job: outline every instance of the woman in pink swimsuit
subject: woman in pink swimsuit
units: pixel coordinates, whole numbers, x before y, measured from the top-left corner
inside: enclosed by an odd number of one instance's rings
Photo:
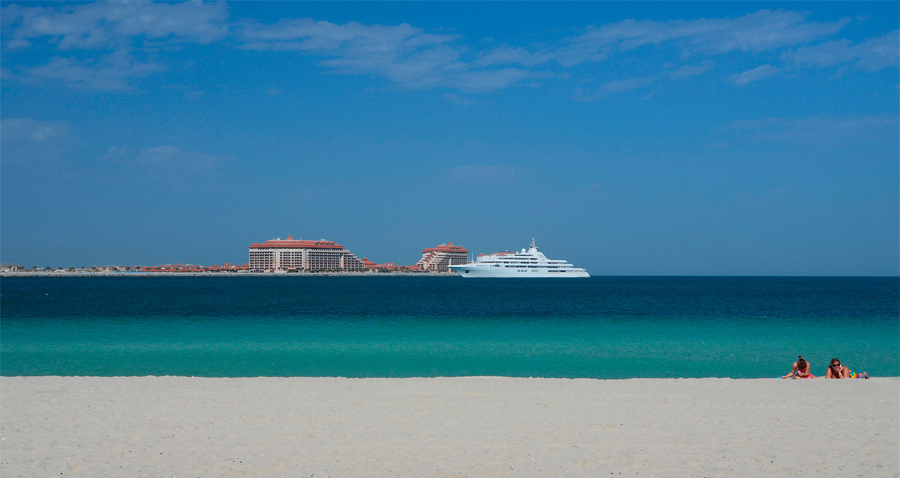
[[[817,378],[810,373],[810,365],[802,356],[798,356],[798,360],[792,364],[792,371],[788,374],[779,378],[785,379],[789,378],[798,379],[812,379]]]

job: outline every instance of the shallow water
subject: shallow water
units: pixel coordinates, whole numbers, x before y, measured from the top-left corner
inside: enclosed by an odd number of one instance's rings
[[[466,280],[456,277],[290,277],[5,277],[0,285],[0,375],[39,375],[341,376],[354,377],[462,376],[481,375],[612,378],[653,377],[771,377],[787,373],[799,353],[813,364],[813,374],[823,374],[830,358],[839,357],[849,368],[876,376],[900,376],[900,278],[748,278],[602,277],[579,280]]]

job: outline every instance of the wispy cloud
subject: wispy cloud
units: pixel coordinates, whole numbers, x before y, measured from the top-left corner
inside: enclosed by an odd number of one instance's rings
[[[199,152],[187,151],[175,146],[165,145],[141,150],[135,155],[135,161],[149,165],[164,166],[168,167],[172,166],[180,168],[201,171],[215,168],[227,162],[228,157],[223,155],[215,155]]]
[[[206,44],[223,38],[229,33],[226,24],[228,15],[226,2],[205,3],[197,1],[169,4],[138,0],[126,1],[107,1],[57,7],[22,7],[18,5],[10,5],[2,9],[2,27],[11,32],[7,48],[28,48],[36,38],[46,38],[59,49],[117,49],[129,46],[132,40],[137,37],[152,39],[172,39]]]
[[[123,164],[156,171],[165,174],[198,173],[209,172],[218,169],[231,159],[225,155],[215,155],[201,152],[185,150],[179,147],[170,145],[163,145],[139,150],[111,146],[103,157],[104,161]]]
[[[57,121],[44,121],[31,118],[6,118],[0,121],[0,153],[5,163],[34,162],[39,162],[57,158],[65,149],[66,144],[72,137],[72,128],[68,123]]]
[[[0,136],[4,139],[21,140],[39,142],[46,142],[67,135],[71,132],[71,128],[67,123],[58,121],[43,121],[30,118],[6,118],[0,121]]]
[[[57,80],[74,89],[87,89],[111,92],[127,92],[136,90],[131,80],[142,78],[163,70],[164,66],[154,62],[139,62],[128,51],[118,51],[100,57],[99,60],[90,59],[81,61],[74,58],[55,58],[45,65],[25,69],[26,76],[33,79]]]
[[[147,46],[149,41],[186,42],[205,44],[225,38],[229,33],[227,25],[228,12],[225,2],[207,3],[196,1],[180,3],[154,3],[147,1],[109,1],[53,7],[23,7],[15,4],[4,7],[2,13],[5,50],[16,50],[49,46],[59,50],[80,50],[113,51],[97,57],[84,59],[84,55],[69,57],[57,57],[42,65],[20,68],[20,78],[26,80],[57,80],[74,89],[95,90],[109,92],[127,92],[137,90],[134,81],[165,70],[165,66],[153,61],[138,61],[131,52],[135,49]]]
[[[595,101],[610,95],[625,93],[641,88],[653,82],[654,78],[650,76],[643,77],[615,80],[604,83],[592,92],[575,91],[574,99],[582,101]]]
[[[854,140],[890,141],[896,142],[899,135],[900,117],[893,115],[872,115],[852,117],[840,117],[822,115],[801,118],[786,118],[776,117],[753,120],[732,121],[726,129],[751,135],[753,139],[770,141],[785,140],[802,140],[820,143],[824,142]]]
[[[700,65],[686,65],[668,73],[667,76],[673,80],[677,80],[689,78],[695,76],[701,75],[711,70],[713,66],[712,62]]]
[[[742,87],[752,82],[760,80],[777,74],[780,70],[776,67],[767,64],[744,72],[731,75],[728,79],[734,86]]]
[[[502,183],[511,182],[523,177],[526,173],[518,167],[514,167],[499,165],[467,165],[447,170],[445,174],[449,183],[484,185],[490,185]]]
[[[782,58],[798,67],[822,67],[851,62],[856,62],[857,67],[870,71],[875,71],[894,66],[900,65],[900,31],[896,30],[887,34],[856,45],[851,44],[848,40],[831,41],[812,46],[802,47],[793,52],[783,53]]]
[[[622,93],[634,90],[648,84],[652,81],[652,77],[642,77],[638,78],[633,78],[621,80],[614,80],[601,85],[596,92],[601,95],[607,95],[617,93]]]
[[[55,6],[26,7],[13,4],[2,9],[3,47],[10,51],[47,46],[57,50],[95,50],[104,55],[86,60],[84,54],[54,58],[44,65],[3,70],[15,73],[17,79],[60,80],[69,87],[107,91],[135,91],[139,80],[166,68],[155,60],[138,61],[132,53],[140,49],[158,52],[160,44],[183,43],[207,44],[229,38],[229,46],[258,51],[292,51],[317,58],[321,66],[333,73],[371,76],[408,89],[444,88],[464,93],[491,92],[515,86],[534,84],[541,78],[567,79],[571,67],[593,62],[614,61],[644,47],[667,48],[682,61],[700,56],[792,50],[782,54],[782,59],[795,67],[812,66],[822,67],[851,62],[870,72],[898,64],[898,31],[856,45],[832,38],[851,20],[812,22],[808,13],[780,10],[763,10],[734,18],[709,18],[663,21],[633,19],[585,28],[573,36],[527,45],[507,44],[493,48],[455,34],[436,33],[408,24],[386,25],[351,22],[341,24],[307,18],[290,18],[269,24],[252,19],[230,23],[226,2],[153,3],[145,0],[131,0]],[[580,99],[593,99],[637,88],[654,79],[682,80],[703,74],[713,69],[712,59],[674,67],[649,68],[644,79],[611,80],[590,94],[575,94]],[[740,87],[779,72],[779,67],[767,64],[729,77],[731,83]]]
[[[464,106],[469,106],[473,104],[473,101],[454,93],[446,93],[441,96],[446,100],[457,105]]]
[[[462,60],[462,48],[453,45],[460,38],[455,35],[433,34],[406,24],[391,26],[362,24],[355,22],[338,24],[306,18],[282,21],[274,24],[244,23],[238,33],[245,49],[262,50],[295,51],[328,57],[319,64],[339,73],[369,75],[385,78],[407,88],[420,89],[436,87],[445,87],[469,91],[490,91],[505,88],[528,78],[542,75],[536,72],[517,68],[488,68],[488,65]]]
[[[806,14],[780,10],[774,11],[762,10],[751,14],[736,18],[681,20],[665,22],[628,20],[599,27],[592,27],[582,34],[570,39],[562,46],[554,50],[553,54],[560,64],[569,66],[606,59],[613,52],[630,50],[644,46],[674,43],[687,51],[708,54],[720,54],[736,51],[760,52],[802,44],[832,35],[841,29],[849,20],[826,23],[807,22]]]
[[[530,67],[546,63],[554,59],[556,55],[550,51],[544,50],[534,52],[522,47],[514,47],[503,46],[488,51],[480,56],[474,63],[479,67],[483,67],[500,64],[520,64],[524,66]]]

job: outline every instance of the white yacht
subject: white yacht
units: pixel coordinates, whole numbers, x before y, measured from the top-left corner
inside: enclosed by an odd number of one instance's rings
[[[450,269],[464,277],[495,278],[586,278],[590,277],[586,270],[582,268],[577,268],[563,260],[550,260],[542,253],[538,251],[533,239],[529,249],[523,249],[519,252],[499,252],[491,254],[479,254],[474,262],[469,262],[462,265],[450,265]]]

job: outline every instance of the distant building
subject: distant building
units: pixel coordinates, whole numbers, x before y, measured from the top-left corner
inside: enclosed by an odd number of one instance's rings
[[[382,264],[377,264],[364,257],[362,261],[365,268],[371,271],[380,272],[421,272],[421,269],[417,266],[401,266],[390,262]]]
[[[285,241],[279,238],[267,241],[261,244],[253,243],[249,248],[249,268],[251,272],[280,271],[296,270],[313,272],[322,271],[349,271],[366,270],[363,262],[343,246],[327,240],[313,241],[295,240],[289,235]]]
[[[14,272],[25,271],[26,267],[22,265],[8,264],[0,264],[0,272]]]
[[[207,271],[214,272],[247,272],[249,269],[249,264],[246,263],[242,265],[238,266],[232,263],[223,263],[221,266],[215,265],[206,268]]]
[[[134,267],[130,270],[144,272],[153,272],[170,273],[177,272],[194,273],[213,272],[217,273],[222,272],[248,272],[249,268],[249,264],[245,264],[238,266],[231,263],[225,263],[221,266],[216,265],[210,266],[183,264],[170,264],[154,266],[148,266]]]
[[[433,248],[427,248],[422,251],[423,257],[415,264],[422,269],[435,272],[450,272],[449,265],[460,265],[468,262],[468,250],[462,247],[453,245],[451,241],[446,244],[442,244]]]

